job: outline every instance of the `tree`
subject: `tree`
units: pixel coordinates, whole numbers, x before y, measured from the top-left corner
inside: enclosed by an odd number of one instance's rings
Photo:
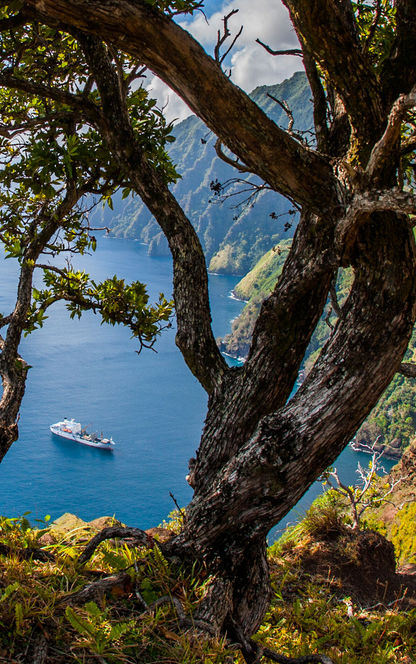
[[[176,11],[196,8],[197,3],[132,0],[24,0],[8,18],[2,29],[35,21],[76,36],[94,79],[103,113],[100,130],[110,151],[132,188],[143,198],[167,237],[174,261],[174,296],[178,324],[177,343],[189,367],[209,395],[208,412],[196,458],[190,461],[189,482],[195,491],[181,533],[165,546],[165,552],[204,561],[212,579],[199,610],[198,619],[241,640],[247,661],[257,661],[260,652],[247,640],[259,625],[269,602],[270,590],[266,554],[266,535],[349,442],[400,367],[416,319],[416,257],[411,215],[416,213],[412,159],[416,143],[415,117],[416,93],[416,8],[412,0],[374,0],[284,0],[300,42],[304,64],[313,95],[316,144],[314,149],[275,125],[222,71],[219,61],[208,56],[198,43],[172,20]],[[133,132],[116,52],[125,53],[151,69],[178,93],[246,168],[302,208],[299,224],[279,281],[259,314],[245,367],[228,369],[217,348],[211,331],[205,262],[194,230]],[[303,385],[288,403],[308,342],[319,319],[338,268],[352,266],[355,280],[329,339]]]

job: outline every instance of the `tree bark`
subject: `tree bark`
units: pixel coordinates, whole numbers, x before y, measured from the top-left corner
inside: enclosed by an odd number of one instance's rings
[[[404,216],[384,213],[375,215],[359,230],[352,258],[356,276],[350,295],[343,308],[343,316],[306,381],[287,405],[260,419],[254,432],[208,481],[196,485],[195,495],[188,508],[185,532],[172,544],[205,559],[213,574],[213,586],[203,608],[204,613],[224,617],[220,628],[225,628],[228,619],[237,621],[247,633],[256,628],[260,614],[253,613],[254,598],[267,596],[267,577],[263,554],[266,534],[296,503],[320,473],[333,463],[379,398],[398,369],[414,325],[416,301],[416,254],[411,226]],[[217,448],[206,445],[200,452],[194,471],[197,477],[199,464],[208,469],[212,463],[217,468]],[[217,419],[228,418],[226,403],[222,405]],[[237,580],[248,574],[248,580],[242,589]],[[227,426],[228,436],[233,439],[232,426]],[[234,424],[237,432],[241,423],[235,418]],[[215,592],[216,578],[222,589]]]
[[[317,121],[322,125],[318,141],[330,154],[322,154],[307,148],[278,128],[226,76],[190,35],[143,0],[26,0],[25,4],[45,14],[48,20],[59,20],[111,42],[146,64],[176,91],[248,168],[262,177],[271,187],[303,206],[300,224],[279,282],[260,312],[246,366],[238,369],[227,368],[216,347],[210,324],[206,268],[197,236],[170,192],[135,144],[121,90],[103,45],[97,37],[80,37],[102,99],[103,111],[98,121],[123,170],[130,171],[130,181],[155,216],[168,239],[174,262],[175,299],[178,317],[178,344],[189,366],[209,394],[208,413],[197,458],[191,462],[190,482],[195,490],[181,533],[166,544],[166,551],[204,561],[212,578],[197,618],[213,625],[218,632],[239,626],[246,636],[257,630],[269,602],[270,587],[266,557],[266,536],[269,529],[286,515],[322,471],[335,461],[398,370],[416,319],[416,256],[412,225],[405,215],[404,192],[395,193],[398,146],[403,114],[393,106],[359,37],[350,0],[285,0],[306,54],[309,74],[314,83]],[[306,348],[324,306],[334,276],[339,266],[352,266],[356,277],[336,326],[304,384],[288,402]],[[403,58],[406,26],[413,14],[409,0],[397,0],[398,30],[396,49],[387,63],[391,70]],[[328,103],[317,76],[318,66],[323,69],[332,103]],[[412,104],[407,78],[401,75],[398,91]],[[332,126],[324,126],[330,117],[329,106],[333,114]]]

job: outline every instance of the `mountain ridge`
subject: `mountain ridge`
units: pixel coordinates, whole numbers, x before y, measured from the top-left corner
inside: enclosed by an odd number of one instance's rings
[[[279,241],[292,236],[296,219],[295,215],[287,215],[292,206],[285,198],[275,192],[265,189],[259,193],[254,204],[251,200],[245,205],[232,207],[245,196],[237,194],[241,186],[241,174],[218,157],[215,151],[216,138],[196,116],[189,116],[172,129],[176,140],[168,146],[167,150],[181,177],[171,188],[198,234],[211,272],[243,275],[252,268],[260,257]],[[272,97],[286,102],[295,118],[295,130],[308,131],[312,124],[312,107],[307,79],[303,72],[297,72],[290,78],[273,86],[258,86],[251,94],[252,99],[280,126],[286,129],[289,119],[286,112]],[[123,201],[120,193],[114,197],[113,211],[102,210],[102,222],[111,228],[111,235],[139,240],[148,244],[150,255],[168,255],[169,251],[166,239],[155,221],[137,197],[129,197]],[[224,192],[228,197],[224,200],[211,189],[211,182],[223,184],[229,182]],[[250,182],[262,184],[258,178],[250,175]]]

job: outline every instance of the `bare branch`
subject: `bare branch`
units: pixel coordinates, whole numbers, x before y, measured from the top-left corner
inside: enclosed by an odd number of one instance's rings
[[[285,55],[289,55],[302,57],[303,53],[301,49],[294,49],[278,50],[274,50],[269,46],[261,41],[261,40],[257,38],[256,41],[259,44],[269,53],[274,56]]]
[[[244,173],[251,172],[246,166],[244,166],[239,162],[229,157],[223,152],[222,147],[221,139],[217,139],[215,143],[215,150],[217,155],[221,160],[237,169],[237,170]]]
[[[224,16],[223,21],[224,25],[223,34],[218,29],[217,36],[217,42],[214,51],[215,60],[220,66],[226,57],[232,49],[240,36],[243,30],[243,26],[241,26],[239,31],[234,38],[230,46],[222,56],[220,52],[221,47],[226,40],[231,36],[228,26],[228,20],[240,10],[234,8],[228,15]]]
[[[294,135],[293,129],[294,123],[294,117],[292,112],[285,101],[283,99],[282,101],[278,99],[271,94],[267,92],[267,96],[274,101],[284,110],[287,115],[289,119],[289,123],[287,128],[287,132],[291,135]]]

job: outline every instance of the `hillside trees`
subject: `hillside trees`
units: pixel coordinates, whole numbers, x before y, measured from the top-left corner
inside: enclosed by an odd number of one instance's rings
[[[411,160],[416,144],[415,118],[416,92],[416,10],[411,0],[396,0],[394,7],[382,0],[372,3],[343,0],[285,0],[302,49],[304,66],[313,92],[316,149],[277,127],[221,70],[193,38],[175,23],[172,15],[185,4],[123,0],[26,0],[9,18],[9,24],[39,21],[76,37],[94,79],[102,112],[99,130],[129,187],[139,193],[167,236],[174,263],[174,294],[178,325],[177,343],[188,365],[209,395],[207,416],[196,458],[190,461],[189,482],[195,491],[181,533],[166,545],[166,552],[204,561],[212,577],[197,617],[218,631],[225,631],[242,642],[247,661],[257,661],[261,654],[248,639],[260,624],[270,597],[265,538],[269,529],[286,514],[321,472],[332,463],[351,438],[400,367],[416,317],[415,249],[411,217],[416,211]],[[280,278],[259,313],[247,362],[241,368],[228,369],[212,336],[204,259],[196,235],[134,131],[122,83],[124,75],[117,66],[117,49],[149,67],[186,100],[193,110],[248,169],[301,208],[300,221]],[[307,347],[339,267],[353,267],[354,281],[331,335],[300,390],[288,401]]]

